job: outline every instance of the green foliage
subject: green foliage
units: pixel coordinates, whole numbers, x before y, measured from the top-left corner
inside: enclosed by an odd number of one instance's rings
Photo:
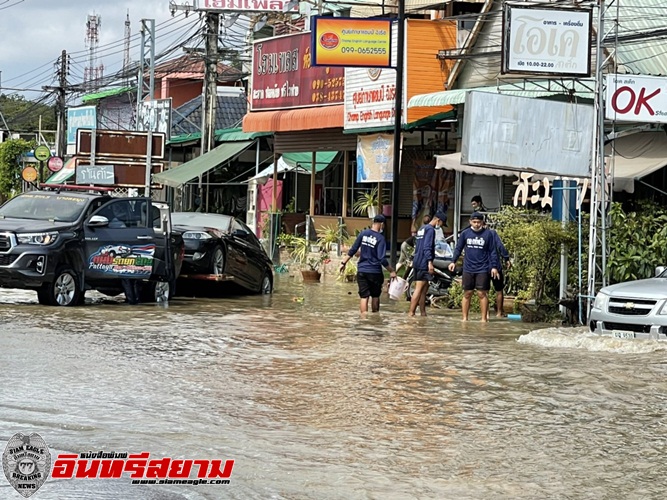
[[[318,245],[327,252],[332,251],[332,245],[346,240],[348,236],[344,224],[340,225],[321,226],[319,232],[320,236],[318,239]]]
[[[377,186],[375,186],[369,191],[359,194],[353,204],[353,213],[360,215],[366,215],[369,208],[374,207],[379,207],[380,203],[380,198]],[[385,198],[381,202],[386,203]]]
[[[569,223],[563,226],[561,222],[551,220],[550,216],[526,209],[507,206],[502,208],[498,214],[494,215],[495,228],[513,260],[510,271],[505,270],[506,286],[505,292],[509,295],[517,295],[523,292],[538,303],[552,302],[559,296],[560,276],[560,262],[561,246],[564,245],[569,257],[571,283],[576,282],[578,234],[577,224]]]
[[[282,211],[282,213],[296,213],[296,198],[294,195],[290,200],[290,201]]]
[[[620,203],[613,203],[610,212],[610,225],[607,236],[609,244],[609,258],[607,262],[608,275],[612,283],[652,277],[656,266],[666,264],[667,258],[667,209],[652,202],[639,202],[636,211],[625,212]]]
[[[356,276],[358,269],[357,264],[355,260],[350,259],[347,263],[344,269],[343,273],[340,273],[337,278],[338,281],[343,281],[350,282],[356,280]]]
[[[454,309],[459,309],[462,307],[462,303],[464,292],[460,281],[454,280],[448,290],[448,296],[447,307]],[[471,301],[470,312],[481,312],[479,298],[476,291],[471,295]],[[496,302],[496,292],[492,285],[488,293],[489,303],[489,311],[492,311]]]
[[[42,121],[41,126],[42,130],[56,131],[56,114],[54,106],[50,106],[27,100],[24,97],[17,94],[10,95],[0,95],[0,109],[9,127],[12,132],[38,132],[40,116]]]
[[[21,168],[20,159],[21,155],[33,149],[35,145],[33,141],[26,141],[22,139],[10,140],[0,143],[0,202],[8,199],[17,194],[21,187]]]
[[[311,253],[311,242],[304,237],[298,236],[294,236],[291,241],[292,246],[289,252],[292,259],[302,268],[307,268],[314,271],[320,271],[322,266],[330,260],[328,252],[323,249],[316,253]]]

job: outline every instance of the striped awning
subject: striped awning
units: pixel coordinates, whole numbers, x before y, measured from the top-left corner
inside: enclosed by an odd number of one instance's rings
[[[244,132],[285,132],[320,129],[343,128],[344,120],[344,105],[337,105],[317,107],[255,112],[249,112],[244,116],[242,127]]]

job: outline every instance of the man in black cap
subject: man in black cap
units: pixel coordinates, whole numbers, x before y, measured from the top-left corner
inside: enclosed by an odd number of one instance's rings
[[[432,280],[434,272],[433,261],[435,257],[435,229],[446,223],[447,215],[441,211],[437,211],[431,221],[420,228],[415,237],[415,252],[413,258],[413,265],[415,286],[415,290],[410,302],[409,315],[414,317],[418,306],[422,316],[426,316],[425,302],[428,289],[428,282]]]
[[[357,278],[360,300],[360,313],[365,314],[368,310],[369,296],[371,299],[371,312],[378,312],[380,307],[379,299],[384,282],[383,266],[389,271],[392,279],[396,278],[396,273],[389,263],[386,257],[387,244],[382,232],[383,227],[386,220],[383,215],[375,215],[370,229],[366,229],[359,234],[349,251],[347,257],[342,261],[340,271],[342,273],[348,261],[360,250],[360,256],[357,268]]]
[[[470,302],[473,291],[477,290],[482,315],[481,322],[488,322],[488,292],[490,288],[490,278],[497,279],[499,275],[497,267],[498,260],[495,237],[489,229],[484,227],[484,214],[475,211],[470,218],[470,227],[462,231],[459,237],[449,269],[452,273],[455,269],[455,263],[465,248],[465,256],[463,268],[462,285],[464,292],[462,303],[462,311],[463,321],[467,321],[470,307]]]

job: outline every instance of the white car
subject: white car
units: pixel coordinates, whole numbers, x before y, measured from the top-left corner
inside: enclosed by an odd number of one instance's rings
[[[644,279],[620,283],[602,288],[596,296],[589,320],[589,327],[591,332],[620,338],[667,339],[667,269],[661,266],[656,268],[655,278]]]

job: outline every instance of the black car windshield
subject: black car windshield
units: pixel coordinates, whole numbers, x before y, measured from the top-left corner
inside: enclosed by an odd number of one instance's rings
[[[179,225],[214,228],[224,232],[229,232],[232,219],[230,216],[219,214],[205,214],[194,212],[176,212],[172,214],[172,223],[175,225]]]
[[[25,193],[10,200],[0,208],[0,218],[14,218],[35,220],[71,222],[77,220],[83,211],[87,204],[87,198],[66,194],[49,195],[40,193]]]

